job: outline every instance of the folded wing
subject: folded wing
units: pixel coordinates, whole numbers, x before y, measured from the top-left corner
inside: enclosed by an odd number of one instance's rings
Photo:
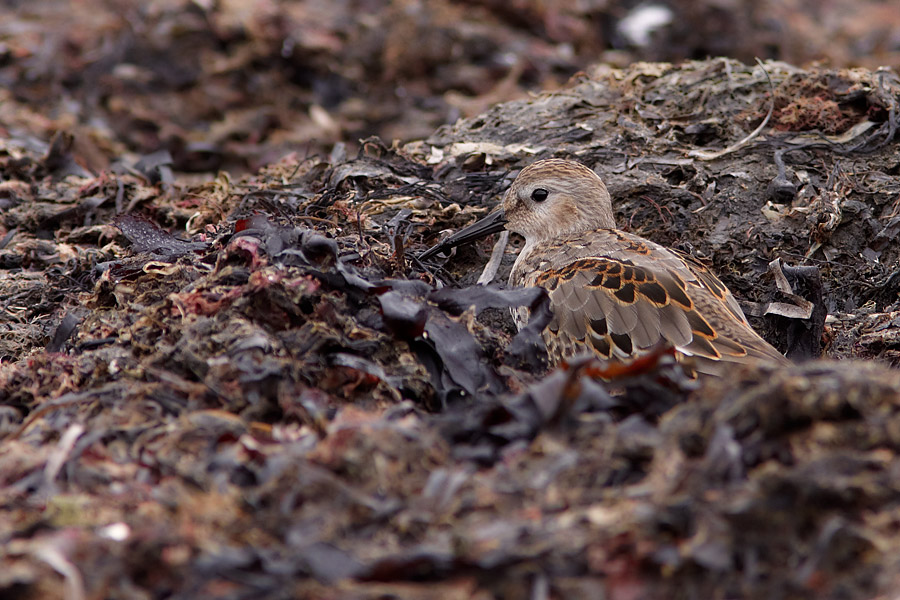
[[[555,253],[544,251],[543,256],[556,256],[555,264],[543,264],[532,270],[524,285],[540,285],[548,290],[555,315],[545,334],[552,355],[565,356],[590,349],[605,358],[632,358],[665,341],[684,354],[711,361],[739,361],[749,356],[781,362],[788,361],[752,330],[734,298],[723,284],[701,264],[692,258],[669,250],[640,238],[609,229],[609,237],[593,236],[601,241],[602,247],[569,246]]]

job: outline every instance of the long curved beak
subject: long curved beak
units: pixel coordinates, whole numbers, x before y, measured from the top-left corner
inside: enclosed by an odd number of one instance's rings
[[[504,210],[500,208],[478,221],[458,231],[424,252],[419,256],[419,260],[425,260],[439,253],[444,253],[457,246],[474,241],[493,233],[503,231],[507,222]]]

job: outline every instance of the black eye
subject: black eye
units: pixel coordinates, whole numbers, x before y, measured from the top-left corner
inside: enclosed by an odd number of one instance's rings
[[[533,191],[531,195],[531,199],[536,202],[542,202],[547,199],[549,193],[546,189],[538,188]]]

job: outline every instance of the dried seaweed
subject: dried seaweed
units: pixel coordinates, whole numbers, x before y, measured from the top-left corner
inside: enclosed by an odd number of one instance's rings
[[[309,2],[280,6],[281,16],[229,20],[233,6],[163,5],[131,15],[162,39],[148,45],[117,17],[97,20],[120,57],[90,58],[95,37],[48,39],[44,56],[30,39],[11,37],[0,71],[18,90],[0,105],[0,232],[0,319],[0,594],[27,597],[273,597],[872,598],[897,588],[898,373],[874,362],[818,361],[781,369],[749,364],[721,379],[690,379],[665,347],[628,366],[578,357],[547,373],[540,333],[550,316],[544,291],[473,285],[490,248],[479,244],[427,265],[414,258],[442,234],[485,215],[516,170],[536,157],[568,156],[591,165],[608,181],[621,226],[707,259],[742,301],[812,307],[809,318],[754,317],[763,335],[797,352],[900,362],[900,309],[896,300],[897,90],[892,72],[765,65],[776,87],[773,125],[737,151],[703,163],[684,158],[692,149],[725,147],[759,125],[773,99],[759,70],[728,59],[590,69],[562,89],[493,108],[410,144],[365,143],[273,159],[315,132],[351,139],[374,123],[385,128],[412,105],[423,137],[446,118],[453,80],[501,100],[490,52],[508,42],[494,28],[446,28],[443,10],[507,22],[510,8],[489,2],[377,14],[362,28],[344,18],[311,30]],[[536,4],[516,9],[539,28],[517,27],[510,40],[527,33],[517,77],[543,83],[574,68],[539,37],[592,47],[596,29],[570,29],[572,14],[602,18],[603,11],[584,5],[559,14]],[[88,120],[50,142],[47,122],[17,102],[51,94],[57,71],[83,74],[103,96],[87,98],[73,79],[68,96],[109,117],[109,128],[90,132]],[[372,91],[369,107],[350,102],[372,79],[403,80],[407,96]],[[270,163],[252,174],[185,175],[184,170],[256,163]],[[253,78],[257,111],[233,112],[245,104],[237,83]],[[197,103],[168,118],[162,109],[192,90]],[[517,332],[508,309],[528,308],[530,324]],[[509,271],[519,239],[498,260],[499,278]],[[366,34],[392,42],[378,57]],[[772,280],[766,265],[778,258],[785,279]],[[441,89],[432,106],[414,98]],[[686,14],[715,8],[674,4]],[[467,59],[442,53],[457,43]],[[835,115],[834,131],[821,128],[826,115]],[[13,78],[28,61],[30,79]]]

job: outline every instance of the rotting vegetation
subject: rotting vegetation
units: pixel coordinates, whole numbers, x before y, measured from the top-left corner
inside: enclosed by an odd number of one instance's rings
[[[283,595],[317,597],[523,597],[543,590],[555,597],[866,598],[899,586],[896,459],[900,438],[898,354],[897,281],[900,184],[897,132],[900,83],[891,71],[806,71],[771,61],[764,65],[776,88],[776,120],[740,149],[706,162],[687,153],[725,148],[755,129],[769,110],[771,89],[762,68],[719,59],[675,66],[650,62],[620,70],[599,66],[556,92],[503,104],[402,147],[369,140],[355,158],[292,155],[237,181],[225,175],[195,184],[170,184],[165,157],[100,177],[79,171],[64,136],[44,152],[8,141],[2,159],[5,244],[0,253],[6,330],[2,340],[0,589],[26,597],[59,596],[64,585],[97,596]],[[666,356],[613,374],[589,360],[544,373],[535,329],[516,334],[503,309],[509,304],[542,307],[541,292],[472,287],[489,246],[460,248],[453,257],[420,263],[415,256],[441,235],[486,213],[520,166],[549,155],[575,158],[598,170],[610,189],[622,227],[705,259],[750,310],[797,302],[777,287],[769,263],[817,267],[821,288],[793,281],[792,297],[812,296],[830,315],[820,349],[833,358],[867,361],[814,361],[791,369],[745,368],[726,380],[689,380]],[[783,350],[812,327],[803,320],[774,315],[753,318],[759,330]],[[813,101],[782,103],[789,90],[814,90]],[[824,122],[841,124],[831,131],[810,130]]]

